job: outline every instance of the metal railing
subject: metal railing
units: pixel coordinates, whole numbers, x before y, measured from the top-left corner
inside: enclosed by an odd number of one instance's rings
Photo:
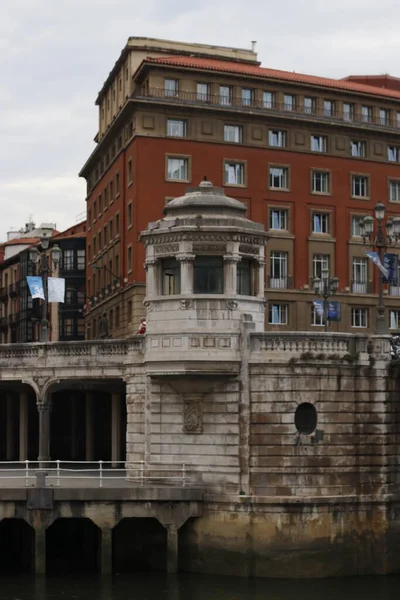
[[[128,487],[135,485],[141,487],[158,485],[180,487],[186,487],[191,480],[186,463],[155,463],[143,461],[132,462],[90,461],[64,461],[58,460],[42,462],[25,460],[27,461],[12,461],[0,462],[0,488],[29,487],[35,487],[38,473],[45,473],[48,487],[68,487],[73,488],[92,487]]]
[[[286,277],[278,277],[270,275],[268,275],[266,284],[267,288],[274,289],[292,289],[293,287],[293,278],[292,276]]]
[[[400,131],[397,120],[392,122],[388,119],[376,118],[370,118],[360,114],[336,109],[329,110],[322,107],[312,106],[303,106],[299,104],[290,104],[265,101],[261,98],[244,99],[240,96],[225,96],[218,94],[204,94],[191,91],[179,90],[166,90],[162,88],[151,88],[143,87],[134,91],[132,99],[159,100],[173,103],[203,106],[213,106],[228,109],[250,111],[258,111],[269,114],[279,114],[295,118],[301,117],[313,120],[322,120],[326,122],[336,123],[340,122],[350,126],[359,125],[380,129]]]

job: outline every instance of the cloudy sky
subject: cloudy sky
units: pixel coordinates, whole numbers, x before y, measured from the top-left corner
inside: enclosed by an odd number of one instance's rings
[[[348,74],[389,73],[398,77],[400,3],[395,0],[338,0],[331,2],[325,0],[246,0],[39,0],[0,0],[0,210],[0,241],[10,228],[20,228],[31,216],[35,222],[56,222],[58,229],[68,228],[85,209],[85,184],[77,174],[94,147],[93,140],[97,126],[97,111],[94,105],[96,95],[129,36],[142,36],[227,45],[249,48],[251,40],[256,40],[260,59],[264,66],[340,78]]]

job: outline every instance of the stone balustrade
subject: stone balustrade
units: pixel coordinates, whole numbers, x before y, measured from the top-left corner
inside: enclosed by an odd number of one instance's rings
[[[284,353],[288,355],[299,356],[306,353],[330,355],[338,355],[342,356],[347,353],[355,354],[359,352],[367,352],[367,346],[368,336],[340,333],[333,333],[317,332],[313,333],[305,332],[264,332],[251,334],[251,351],[261,353]]]

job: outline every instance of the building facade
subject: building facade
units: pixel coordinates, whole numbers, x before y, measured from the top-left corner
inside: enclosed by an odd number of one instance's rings
[[[385,203],[387,216],[393,217],[400,214],[400,94],[396,78],[360,78],[353,76],[337,80],[261,68],[253,51],[131,38],[97,97],[99,124],[96,147],[80,173],[87,181],[88,258],[86,327],[88,338],[98,338],[105,318],[109,335],[116,337],[136,333],[142,312],[144,289],[144,254],[137,237],[147,222],[157,219],[165,203],[182,194],[187,186],[206,177],[225,189],[227,194],[247,204],[248,217],[264,224],[270,237],[266,253],[265,291],[268,302],[265,321],[266,330],[320,330],[323,324],[313,307],[311,280],[325,269],[340,279],[336,300],[341,303],[342,321],[330,324],[331,331],[374,331],[377,300],[377,273],[366,257],[360,226],[362,217],[373,214],[373,208],[379,200]],[[400,286],[384,286],[387,324],[393,330],[398,330],[400,314]]]

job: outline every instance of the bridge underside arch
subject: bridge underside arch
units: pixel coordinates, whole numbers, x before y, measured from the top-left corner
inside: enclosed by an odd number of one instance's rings
[[[36,400],[36,393],[32,387],[20,381],[10,381],[4,380],[0,382],[0,462],[11,461],[37,460],[38,454],[39,421]]]

